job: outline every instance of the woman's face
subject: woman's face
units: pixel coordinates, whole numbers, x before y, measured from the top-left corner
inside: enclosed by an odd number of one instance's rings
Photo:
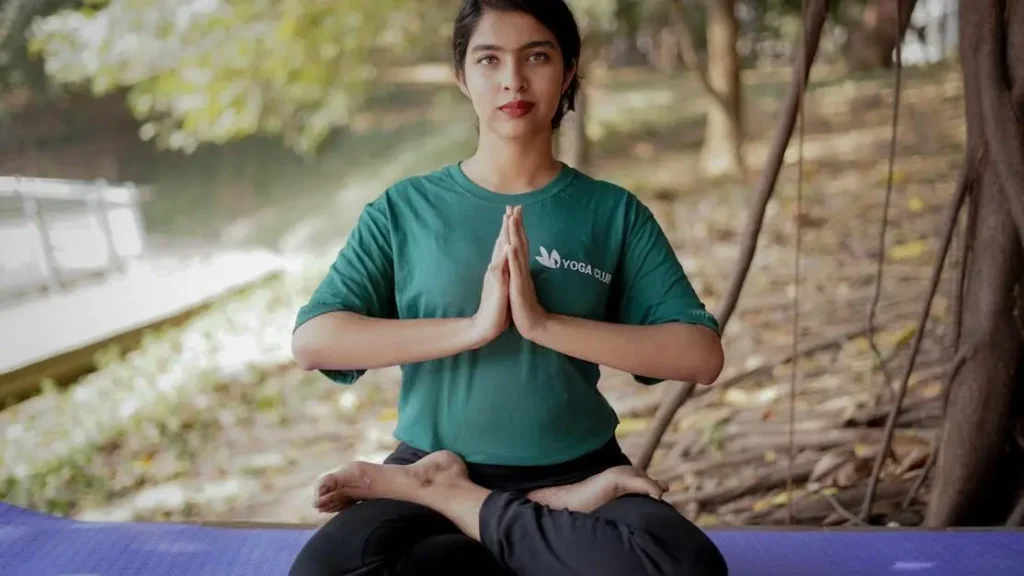
[[[573,71],[564,69],[563,58],[554,35],[532,16],[519,12],[487,11],[480,20],[468,46],[461,89],[470,98],[483,128],[503,138],[521,138],[551,131],[551,121],[557,110],[563,93],[571,80]]]

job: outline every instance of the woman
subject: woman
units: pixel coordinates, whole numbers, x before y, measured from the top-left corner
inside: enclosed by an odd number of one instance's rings
[[[448,574],[721,575],[727,568],[713,542],[660,497],[665,488],[634,469],[615,441],[616,415],[597,389],[600,364],[622,370],[648,385],[668,379],[712,384],[724,363],[717,322],[696,295],[670,245],[648,209],[629,192],[561,164],[551,155],[553,134],[578,92],[579,31],[570,11],[561,0],[464,0],[456,21],[453,46],[458,83],[480,119],[478,150],[464,161],[396,183],[366,208],[327,276],[298,315],[293,345],[296,362],[306,370],[319,370],[338,383],[351,384],[368,369],[402,365],[403,377],[396,436],[402,443],[383,465],[357,462],[321,477],[314,502],[320,511],[339,512],[310,539],[293,563],[293,575]]]

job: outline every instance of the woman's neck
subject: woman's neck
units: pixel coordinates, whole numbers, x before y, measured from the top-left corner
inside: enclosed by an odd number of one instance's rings
[[[528,192],[540,188],[549,183],[559,174],[562,165],[553,155],[551,133],[541,134],[529,139],[517,140],[509,140],[500,138],[482,131],[476,153],[462,162],[462,168],[468,177],[485,188],[497,193],[514,194]]]

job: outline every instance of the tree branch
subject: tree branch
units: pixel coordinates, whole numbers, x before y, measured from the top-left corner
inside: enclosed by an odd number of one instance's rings
[[[906,394],[908,384],[923,337],[946,258],[959,215],[975,166],[973,162],[964,166],[959,179],[955,196],[948,209],[944,228],[941,248],[934,264],[928,295],[922,306],[908,361],[885,427],[882,444],[875,461],[873,471],[866,491],[859,518],[864,522],[870,512],[882,468],[889,453],[896,421]]]
[[[1004,3],[999,0],[985,0],[984,5],[977,8],[974,17],[981,19],[974,65],[978,71],[981,92],[980,103],[985,137],[1000,183],[1000,188],[1005,198],[1017,229],[1020,241],[1024,244],[1024,127],[1008,120],[1017,118],[1006,69],[1005,55],[1002,51],[1006,46],[1006,31],[1003,23]]]
[[[909,22],[909,15],[900,14],[901,0],[895,3],[897,13],[896,24],[898,28],[896,36],[895,54],[894,93],[887,177],[887,184],[884,196],[882,220],[879,235],[877,267],[873,298],[869,314],[869,333],[868,340],[884,379],[879,391],[884,390],[887,396],[891,396],[889,385],[891,380],[885,361],[877,345],[875,330],[875,319],[882,286],[885,257],[885,245],[893,182],[893,173],[895,160],[902,82],[902,31],[905,29],[902,16]]]
[[[821,33],[828,14],[829,0],[811,0],[805,23],[808,32],[804,39],[801,56],[798,60],[804,66],[795,66],[785,107],[776,130],[771,149],[757,191],[757,196],[746,226],[739,262],[735,271],[728,294],[722,308],[716,315],[723,331],[734,311],[751,265],[767,207],[773,193],[784,159],[785,152],[793,131],[802,94],[802,88],[806,82],[820,43]],[[636,466],[646,469],[657,445],[674,414],[693,392],[694,383],[673,383],[674,387],[670,388],[646,439]],[[665,423],[658,429],[663,419]]]
[[[806,23],[808,32],[805,38],[803,53],[806,57],[798,58],[797,62],[803,62],[803,71],[798,64],[794,68],[788,96],[773,138],[772,147],[767,158],[757,190],[757,195],[744,232],[740,258],[722,309],[717,316],[723,326],[727,323],[734,311],[752,262],[767,206],[772,197],[785,155],[796,122],[801,96],[801,86],[805,85],[820,43],[821,33],[828,14],[829,0],[810,0]]]

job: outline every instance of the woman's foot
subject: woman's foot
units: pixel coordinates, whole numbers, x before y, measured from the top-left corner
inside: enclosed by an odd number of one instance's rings
[[[460,457],[449,451],[437,451],[410,465],[381,465],[358,461],[323,475],[318,479],[314,496],[314,507],[322,513],[336,513],[362,500],[386,498],[414,501],[417,492],[428,488],[469,482],[467,466]]]
[[[624,465],[608,469],[601,473],[574,484],[541,489],[532,492],[527,495],[529,499],[552,508],[566,509],[578,512],[590,512],[611,501],[628,494],[646,495],[659,500],[669,487],[648,477],[645,473],[631,465]]]

